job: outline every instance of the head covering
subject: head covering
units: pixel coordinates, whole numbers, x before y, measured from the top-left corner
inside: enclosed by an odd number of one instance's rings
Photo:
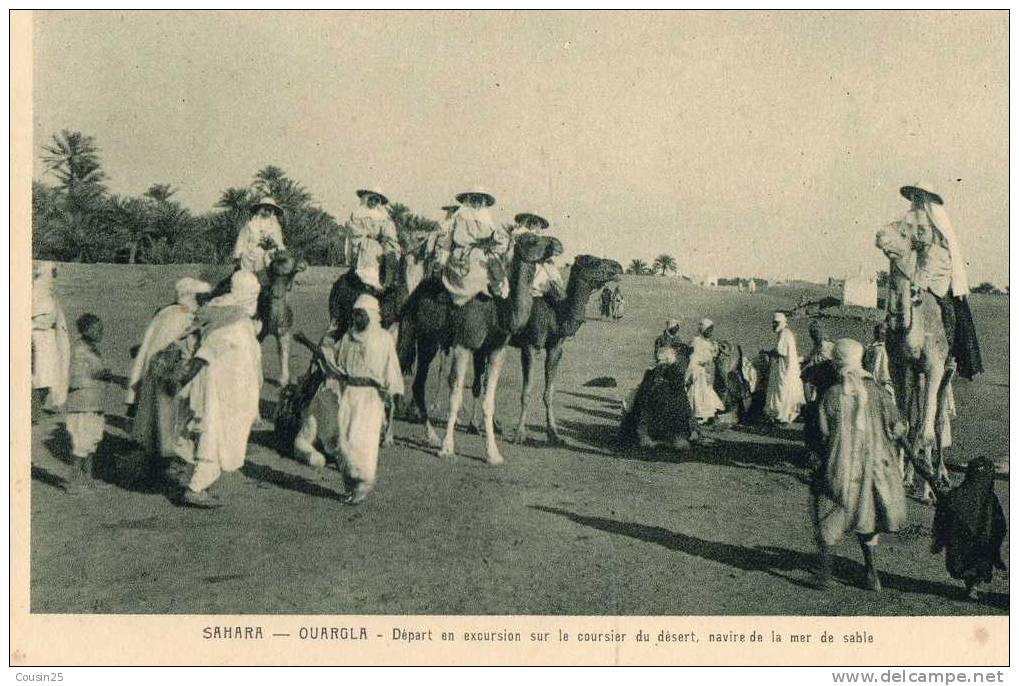
[[[175,290],[178,303],[182,300],[190,296],[201,293],[207,293],[211,291],[211,285],[198,279],[186,277],[177,281],[175,285]]]
[[[665,323],[665,328],[667,331],[676,328],[678,328],[680,324],[678,320],[672,319],[667,319]]]
[[[900,188],[901,195],[912,202],[922,201],[925,205],[928,201],[941,205],[943,201],[940,195],[927,189],[933,187],[932,184],[923,183],[923,184],[918,183],[913,185],[905,185]]]
[[[382,200],[381,204],[385,205],[389,204],[389,198],[382,192],[378,186],[372,186],[372,187],[360,189],[356,191],[357,196],[363,200],[366,200],[366,196],[377,196]]]
[[[537,222],[540,226],[541,229],[547,229],[550,224],[544,217],[533,213],[525,212],[517,214],[514,218],[515,222],[523,226],[530,222]]]
[[[282,209],[271,196],[265,196],[251,206],[250,209],[252,213],[257,212],[260,207],[268,207],[274,211],[277,215],[282,216],[284,211]]]
[[[700,332],[702,333],[715,325],[709,318],[703,318],[699,323],[698,327]]]
[[[356,300],[353,306],[353,309],[361,309],[369,312],[373,311],[378,312],[380,308],[379,302],[377,298],[369,294],[361,294]]]
[[[441,208],[443,211],[448,213],[455,212],[459,209],[459,205],[446,205]]]
[[[945,209],[940,202],[934,203],[929,197],[924,206],[931,223],[944,237],[947,243],[952,262],[951,288],[954,296],[959,297],[968,295],[969,291],[965,259],[953,228]]]
[[[868,397],[864,384],[864,380],[874,378],[863,369],[863,361],[864,349],[863,345],[852,339],[844,338],[838,340],[835,344],[835,364],[842,381],[842,395],[847,396],[854,396],[858,398],[854,420],[854,424],[857,429],[861,429],[865,427]]]
[[[458,203],[465,203],[467,198],[474,195],[482,196],[486,207],[492,207],[495,203],[495,197],[493,196],[480,186],[473,186],[470,190],[457,194],[455,197]]]
[[[779,325],[778,330],[780,331],[787,326],[787,318],[784,312],[775,312],[773,316],[773,323],[778,323]]]

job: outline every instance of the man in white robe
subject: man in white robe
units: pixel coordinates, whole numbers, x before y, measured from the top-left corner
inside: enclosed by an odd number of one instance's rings
[[[776,347],[770,354],[771,358],[765,408],[766,416],[781,424],[791,423],[798,417],[805,402],[795,335],[789,328],[786,315],[781,312],[775,312],[772,326],[777,335]]]
[[[399,255],[401,251],[396,227],[386,208],[389,202],[388,198],[377,188],[357,190],[357,194],[360,199],[360,204],[352,213],[349,220],[350,234],[348,264],[352,265],[362,282],[381,290],[380,257],[388,253]]]
[[[56,267],[52,262],[38,262],[33,265],[32,306],[32,420],[34,424],[43,405],[52,410],[63,406],[67,399],[69,384],[70,358],[70,344],[65,315],[53,292]]]
[[[235,245],[233,256],[239,268],[259,275],[263,274],[274,252],[285,249],[281,224],[283,212],[272,197],[264,197],[251,207],[252,217],[239,232]]]
[[[694,337],[691,344],[691,352],[685,376],[685,381],[688,399],[695,419],[698,423],[704,423],[714,418],[717,413],[725,411],[724,405],[714,389],[713,385],[716,359],[718,355],[718,344],[711,339],[714,325],[710,319],[702,319],[699,325],[699,335]]]
[[[379,446],[385,415],[385,398],[404,394],[403,379],[393,337],[381,327],[378,299],[364,293],[355,301],[351,327],[336,347],[334,360],[325,355],[323,363],[332,378],[333,393],[339,397],[335,429],[336,444],[331,450],[340,457],[347,491],[347,502],[354,505],[363,501],[374,488],[377,478]],[[318,433],[327,440],[332,431],[323,426]]]
[[[238,270],[231,278],[230,292],[213,300],[199,311],[196,317],[199,339],[197,351],[188,366],[179,377],[180,386],[186,386],[192,418],[188,426],[197,439],[194,455],[195,469],[181,499],[183,505],[206,508],[219,506],[218,500],[206,491],[223,473],[235,471],[243,467],[250,432],[258,416],[262,378],[260,345],[257,340],[254,322],[260,286],[256,277],[246,270]]]
[[[182,278],[176,284],[176,303],[165,307],[158,311],[147,328],[134,360],[125,400],[128,407],[128,415],[133,416],[131,436],[150,456],[165,459],[176,455],[184,457],[188,455],[188,443],[182,435],[183,421],[186,417],[187,398],[169,394],[152,368],[152,361],[161,352],[172,346],[178,346],[182,356],[188,359],[193,351],[190,346],[194,339],[185,335],[189,331],[198,308],[196,295],[212,290],[209,284],[193,278]]]
[[[808,371],[813,367],[830,362],[834,359],[834,342],[826,338],[820,322],[815,320],[810,323],[808,330],[813,346],[809,354],[801,360],[801,378],[807,378],[809,375]],[[804,394],[806,403],[819,402],[820,398],[817,387],[808,381],[804,381]]]

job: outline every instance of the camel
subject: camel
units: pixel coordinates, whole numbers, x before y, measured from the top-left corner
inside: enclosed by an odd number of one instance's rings
[[[624,273],[621,265],[614,260],[582,255],[576,258],[571,269],[564,300],[555,304],[546,297],[534,297],[529,318],[524,326],[511,337],[510,345],[520,349],[523,379],[520,414],[515,434],[510,438],[510,442],[522,444],[527,440],[527,418],[533,381],[532,364],[540,351],[545,351],[545,386],[543,397],[546,410],[546,434],[550,445],[564,445],[557,428],[553,404],[556,379],[566,340],[573,337],[586,320],[586,308],[592,294]]]
[[[922,302],[917,306],[911,298],[912,277],[917,267],[917,255],[907,223],[894,222],[878,230],[875,243],[890,260],[890,282],[887,301],[889,366],[899,407],[908,424],[907,446],[908,458],[904,465],[907,484],[911,482],[914,464],[925,477],[920,495],[921,501],[930,502],[932,493],[929,478],[941,484],[948,484],[948,474],[943,453],[945,436],[950,435],[948,406],[951,382],[955,369],[939,306],[933,295],[925,290],[921,294]]]
[[[306,269],[308,265],[302,260],[295,260],[288,251],[282,250],[274,253],[266,269],[268,283],[259,294],[256,317],[262,324],[257,338],[260,343],[271,334],[276,339],[280,366],[279,387],[288,386],[290,379],[289,363],[294,319],[293,311],[287,299],[297,274]]]
[[[454,305],[449,293],[438,279],[425,280],[414,292],[404,307],[398,339],[398,349],[404,374],[408,374],[416,359],[417,364],[412,389],[415,406],[423,418],[429,442],[434,447],[440,447],[439,456],[448,459],[455,458],[455,427],[463,399],[463,387],[468,365],[473,359],[476,388],[484,377],[484,430],[486,441],[486,462],[492,466],[504,463],[495,438],[494,415],[497,386],[510,336],[528,321],[534,302],[530,292],[537,263],[562,251],[562,244],[555,238],[528,234],[517,239],[510,268],[510,298],[504,299],[477,296],[460,307]],[[452,348],[453,368],[451,377],[449,410],[445,435],[440,446],[438,437],[428,418],[425,391],[430,364],[439,350]]]

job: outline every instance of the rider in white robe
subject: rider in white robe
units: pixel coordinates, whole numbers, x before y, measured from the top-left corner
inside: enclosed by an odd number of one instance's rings
[[[280,221],[284,212],[271,197],[264,197],[251,207],[252,217],[239,232],[236,240],[233,256],[240,268],[256,274],[263,274],[275,251],[285,249],[283,235]],[[269,243],[273,247],[266,247]]]
[[[362,203],[352,212],[350,219],[349,264],[353,265],[355,272],[362,282],[378,289],[382,289],[380,270],[380,256],[390,252],[399,255],[401,251],[396,227],[386,208],[389,202],[388,198],[378,189],[361,189],[356,192]]]

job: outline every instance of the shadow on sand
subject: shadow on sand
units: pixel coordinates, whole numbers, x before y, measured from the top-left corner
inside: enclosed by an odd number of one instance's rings
[[[599,517],[581,515],[560,508],[532,505],[532,509],[566,518],[578,524],[617,535],[621,535],[748,572],[761,571],[801,587],[812,588],[808,583],[787,576],[781,572],[811,572],[815,566],[816,558],[812,555],[784,548],[761,546],[752,548],[702,539],[659,527]],[[879,573],[884,587],[903,592],[935,595],[954,600],[961,599],[961,587],[943,583],[907,577],[883,571]],[[833,561],[833,577],[847,585],[860,587],[864,574],[864,565],[844,557],[834,556]],[[977,603],[1003,612],[1008,610],[1008,595],[989,592]]]

